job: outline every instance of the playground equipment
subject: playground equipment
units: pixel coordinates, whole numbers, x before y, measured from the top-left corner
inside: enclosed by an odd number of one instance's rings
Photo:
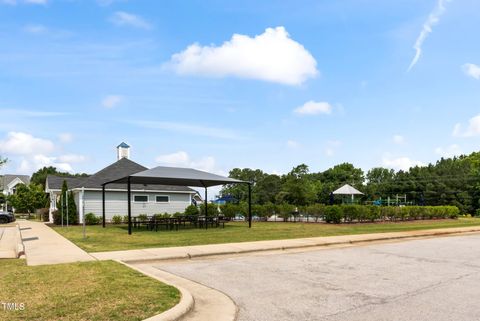
[[[393,198],[389,196],[385,199],[381,198],[370,203],[373,205],[380,206],[411,206],[415,204],[411,201],[407,201],[407,196],[406,194],[402,196],[397,194],[397,195]]]

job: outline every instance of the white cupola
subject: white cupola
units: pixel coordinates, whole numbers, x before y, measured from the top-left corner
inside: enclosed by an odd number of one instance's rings
[[[117,146],[117,160],[119,160],[123,158],[125,158],[129,159],[130,157],[130,146],[124,142],[123,142]]]

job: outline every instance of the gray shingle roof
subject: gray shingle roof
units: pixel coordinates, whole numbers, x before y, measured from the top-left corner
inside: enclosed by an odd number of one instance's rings
[[[2,176],[0,182],[0,186],[2,189],[10,183],[17,178],[19,178],[23,183],[27,185],[30,184],[30,176],[26,175],[18,175],[6,174]]]
[[[47,178],[47,184],[49,189],[57,190],[61,190],[63,183],[63,181],[66,181],[68,188],[73,188],[79,184],[83,181],[87,179],[87,177],[68,177],[62,176],[48,175]]]
[[[129,175],[147,170],[147,168],[126,158],[123,158],[88,177],[84,178],[68,178],[67,182],[68,188],[90,188],[101,189],[104,183],[122,178]],[[132,190],[151,190],[174,191],[179,191],[192,192],[193,190],[185,186],[155,185],[132,184]],[[53,176],[49,175],[47,179],[49,188],[52,189],[61,189],[62,183],[67,178],[63,177]],[[126,184],[109,184],[106,189],[117,189],[126,190]]]

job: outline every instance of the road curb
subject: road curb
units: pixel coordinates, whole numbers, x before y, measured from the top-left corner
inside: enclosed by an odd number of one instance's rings
[[[279,242],[284,241],[302,240],[310,242],[303,244],[285,244],[274,246],[267,246],[249,249],[244,249],[221,251],[214,251],[203,253],[188,253],[181,255],[176,255],[157,257],[128,259],[126,258],[120,260],[126,263],[131,264],[148,263],[165,261],[180,260],[185,260],[205,257],[234,255],[272,251],[279,251],[292,250],[306,248],[317,248],[344,245],[362,244],[386,241],[403,240],[410,239],[463,234],[480,232],[480,226],[478,227],[456,228],[437,230],[427,230],[404,232],[399,232],[372,234],[362,234],[341,236],[342,240],[333,240],[339,237],[323,237],[321,241],[316,241],[315,238],[301,239],[279,240]]]
[[[15,251],[16,249],[17,258],[24,257],[25,257],[26,253],[25,252],[25,246],[23,242],[23,239],[21,231],[19,224],[17,224],[18,233],[16,233],[16,238],[17,238],[16,242],[16,246]]]
[[[152,278],[174,287],[179,290],[181,294],[181,298],[179,303],[170,309],[160,314],[156,315],[144,320],[145,321],[176,321],[181,319],[193,309],[195,303],[192,295],[189,291],[182,287],[180,287],[162,278],[141,270],[136,267],[129,264],[123,261],[119,260],[115,260],[115,261],[139,272]]]

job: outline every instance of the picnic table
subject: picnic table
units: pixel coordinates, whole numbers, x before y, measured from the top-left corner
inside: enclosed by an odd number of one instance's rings
[[[180,227],[185,228],[189,227],[198,228],[203,228],[208,229],[208,227],[220,227],[224,228],[225,224],[228,220],[222,216],[187,216],[165,217],[160,217],[156,215],[151,216],[141,217],[132,217],[132,224],[134,228],[139,228],[143,226],[152,231],[154,230],[157,231],[163,228],[166,230],[178,230]]]

